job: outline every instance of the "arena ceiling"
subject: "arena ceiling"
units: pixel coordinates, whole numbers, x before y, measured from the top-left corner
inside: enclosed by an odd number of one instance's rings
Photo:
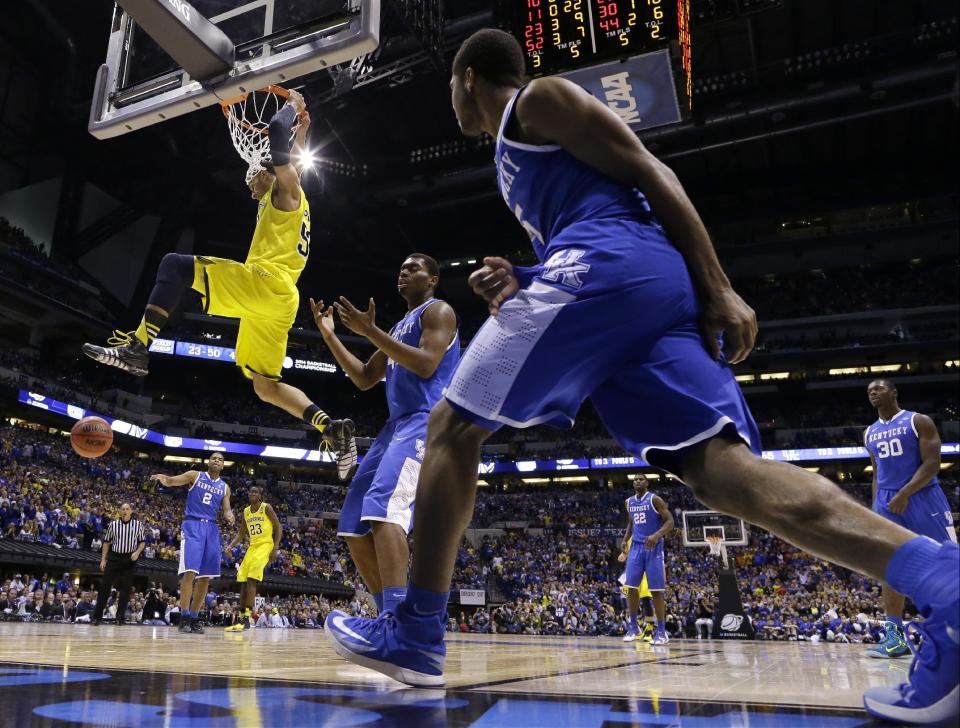
[[[790,217],[814,210],[956,192],[955,165],[957,146],[957,10],[953,0],[782,0],[695,0],[693,4],[694,112],[682,125],[646,132],[642,138],[677,171],[710,224],[728,223],[758,215]],[[340,163],[346,174],[327,170],[309,179],[320,262],[304,277],[328,275],[334,265],[346,277],[374,272],[392,275],[397,257],[416,247],[442,258],[512,252],[525,247],[525,237],[502,205],[494,185],[490,146],[461,138],[449,104],[448,67],[433,62],[402,20],[395,4],[385,0],[383,45],[368,82],[348,90],[325,72],[306,79],[303,87],[314,121],[313,139],[324,157]],[[85,131],[94,72],[104,56],[113,3],[103,0],[75,3],[27,0],[22,13],[7,18],[0,33],[13,49],[6,103],[21,107],[25,124],[0,134],[0,157],[23,170],[22,185],[56,173],[68,180],[88,180],[123,201],[126,218],[148,213],[160,216],[170,239],[186,226],[194,229],[197,249],[215,255],[243,256],[249,238],[253,209],[243,184],[243,166],[231,148],[221,116],[209,109],[113,140],[97,141]],[[446,0],[446,63],[460,39],[492,21],[489,1]],[[160,239],[152,241],[154,260],[166,250]],[[425,161],[410,162],[415,151],[429,150]],[[71,240],[83,240],[83,230],[72,230]]]

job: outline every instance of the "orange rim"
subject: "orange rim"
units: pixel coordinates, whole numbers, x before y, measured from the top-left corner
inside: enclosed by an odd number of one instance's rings
[[[232,115],[231,108],[233,104],[240,103],[247,99],[251,92],[246,92],[239,95],[220,102],[224,116],[229,119]],[[271,85],[260,89],[257,89],[253,92],[272,93],[282,98],[288,98],[289,92],[281,86]],[[266,129],[259,129],[253,126],[243,118],[239,123],[244,129],[262,134],[268,133]]]

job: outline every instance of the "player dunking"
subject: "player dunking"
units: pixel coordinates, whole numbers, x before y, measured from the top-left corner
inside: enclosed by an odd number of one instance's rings
[[[940,542],[957,540],[951,509],[938,481],[941,441],[933,421],[926,415],[901,409],[894,384],[888,379],[878,379],[868,384],[867,393],[870,404],[877,409],[878,420],[867,428],[864,434],[864,443],[870,454],[873,471],[872,494],[874,511],[886,518],[911,530]],[[904,637],[902,621],[905,597],[884,583],[882,593],[885,614],[884,641],[867,649],[868,656],[880,658],[893,658],[909,655],[910,651]]]
[[[621,560],[626,562],[626,579],[629,619],[629,627],[623,641],[633,641],[638,638],[639,626],[637,621],[640,598],[639,588],[645,575],[654,605],[656,622],[652,642],[655,646],[668,643],[665,625],[666,611],[664,592],[666,583],[663,538],[674,530],[674,519],[663,499],[648,490],[648,481],[645,475],[639,473],[634,482],[635,494],[626,499],[624,503],[627,514],[627,527],[621,545]]]
[[[491,317],[473,339],[442,399],[431,412],[426,453],[420,473],[411,576],[406,598],[393,613],[371,621],[333,612],[326,622],[341,656],[412,685],[435,686],[444,684],[446,602],[459,543],[472,515],[482,443],[502,425],[570,424],[583,399],[590,397],[606,426],[626,450],[678,475],[708,507],[759,525],[804,550],[879,579],[911,597],[926,618],[919,629],[925,635],[907,683],[895,688],[872,688],[865,697],[866,709],[878,716],[929,724],[957,714],[960,652],[960,549],[918,535],[854,502],[829,480],[795,466],[760,458],[759,433],[721,349],[720,333],[725,334],[729,363],[741,362],[754,347],[756,316],[732,288],[719,263],[707,231],[674,173],[651,155],[618,115],[566,79],[546,77],[524,84],[525,58],[515,37],[486,28],[471,36],[456,53],[450,82],[453,106],[463,132],[473,137],[487,131],[495,140],[499,191],[530,237],[540,264],[524,270],[501,258],[488,258],[470,278],[471,287],[488,302]]]
[[[210,578],[219,578],[222,555],[218,517],[221,513],[230,527],[234,526],[235,518],[231,508],[229,487],[220,477],[224,464],[223,453],[215,452],[208,459],[206,471],[189,471],[177,476],[155,474],[149,477],[166,487],[188,486],[184,520],[181,527],[180,563],[178,572],[180,576],[180,620],[179,631],[185,633],[204,633],[204,628],[196,618],[204,603]]]
[[[338,472],[343,480],[357,462],[352,420],[332,420],[303,391],[280,381],[289,330],[300,306],[297,282],[306,265],[310,249],[310,206],[300,186],[300,175],[291,156],[290,139],[299,117],[295,145],[303,147],[310,122],[301,93],[289,91],[289,99],[269,122],[270,160],[248,168],[247,183],[253,198],[259,201],[256,227],[245,263],[227,259],[169,253],[163,257],[141,323],[135,332],[115,332],[107,347],[86,343],[81,350],[93,359],[142,377],[148,373],[149,348],[186,290],[191,288],[201,295],[204,313],[240,319],[236,348],[236,364],[251,382],[259,399],[282,409],[330,437],[338,456]]]
[[[381,612],[392,611],[405,595],[409,557],[408,536],[413,516],[417,484],[426,436],[428,413],[440,398],[459,360],[460,352],[456,314],[448,303],[433,297],[439,280],[439,266],[431,256],[413,253],[403,261],[396,286],[407,304],[408,314],[387,333],[375,325],[375,305],[371,298],[367,311],[360,311],[344,298],[334,304],[343,323],[353,332],[366,338],[378,349],[365,364],[349,352],[335,335],[332,308],[323,309],[323,302],[310,301],[314,319],[334,357],[355,384],[366,391],[384,379],[390,418],[367,452],[349,488],[340,513],[338,535],[346,538],[353,560]]]
[[[227,548],[228,552],[249,536],[249,545],[237,573],[237,581],[241,584],[240,605],[243,610],[242,620],[224,630],[229,633],[251,629],[251,613],[255,605],[258,583],[263,581],[265,568],[277,558],[282,537],[282,525],[271,505],[263,501],[261,488],[254,486],[248,490],[249,505],[243,509],[243,523]]]

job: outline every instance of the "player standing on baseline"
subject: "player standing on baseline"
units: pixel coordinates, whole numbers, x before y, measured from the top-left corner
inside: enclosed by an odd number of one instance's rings
[[[449,382],[460,356],[457,316],[449,304],[433,296],[439,281],[439,266],[432,257],[413,253],[402,263],[397,284],[399,294],[407,302],[408,314],[387,333],[375,325],[375,302],[370,298],[367,311],[360,311],[345,298],[334,304],[343,323],[353,332],[368,339],[378,349],[365,364],[347,350],[334,333],[333,309],[310,299],[315,322],[338,363],[360,390],[368,390],[384,379],[390,418],[365,456],[349,488],[340,515],[338,535],[346,539],[352,557],[380,612],[393,611],[406,594],[409,556],[408,535],[410,531],[430,409],[441,399],[443,389]]]
[[[626,580],[624,586],[627,590],[629,627],[623,641],[628,642],[636,640],[639,634],[638,615],[640,600],[640,588],[644,575],[653,600],[656,620],[652,644],[662,645],[668,642],[665,625],[666,609],[664,594],[665,586],[664,537],[673,531],[675,524],[673,516],[662,499],[648,490],[648,480],[645,475],[639,473],[634,481],[635,494],[626,499],[624,503],[627,514],[627,526],[621,544],[621,559],[626,565]]]
[[[901,409],[895,385],[888,379],[878,379],[868,384],[867,393],[870,404],[877,409],[878,419],[864,432],[864,443],[870,454],[873,471],[872,488],[873,510],[887,519],[938,542],[957,541],[951,509],[937,477],[940,467],[941,441],[933,421],[926,415]],[[904,596],[883,582],[882,593],[885,616],[883,641],[867,649],[868,656],[879,658],[894,658],[909,655],[910,651],[903,632]]]
[[[181,528],[180,561],[178,573],[180,577],[180,618],[179,631],[185,633],[203,633],[204,629],[197,617],[204,604],[210,578],[219,578],[222,553],[218,517],[221,513],[231,528],[236,522],[231,508],[229,487],[220,477],[224,464],[224,455],[215,451],[208,459],[206,471],[189,471],[177,476],[154,474],[149,477],[166,487],[188,486],[184,520]]]
[[[291,154],[291,139],[296,125],[295,147],[304,149],[309,120],[302,94],[291,90],[287,101],[269,122],[270,157],[251,162],[245,178],[253,198],[259,201],[256,226],[245,263],[229,259],[169,253],[160,262],[154,287],[139,326],[134,332],[115,332],[107,347],[87,343],[81,348],[88,357],[142,377],[148,373],[149,347],[186,291],[191,288],[201,295],[204,313],[240,319],[236,345],[236,362],[260,399],[299,418],[329,438],[338,455],[338,474],[344,480],[357,462],[352,420],[333,420],[306,396],[302,390],[281,382],[282,363],[286,355],[288,334],[299,308],[298,280],[307,263],[310,250],[310,205],[300,186],[300,173]]]
[[[495,140],[500,193],[529,235],[541,265],[519,268],[500,258],[489,258],[469,277],[472,288],[487,301],[491,317],[472,341],[441,401],[431,411],[426,455],[421,469],[411,575],[406,598],[393,613],[371,621],[334,612],[327,620],[328,636],[341,656],[414,686],[436,686],[444,684],[446,602],[459,543],[472,516],[482,443],[505,423],[518,428],[547,423],[570,426],[581,402],[589,395],[606,426],[626,450],[680,477],[708,507],[760,526],[806,551],[881,580],[910,597],[927,619],[918,627],[924,637],[907,682],[895,688],[870,688],[864,699],[868,712],[896,720],[930,724],[956,716],[960,694],[960,549],[917,535],[856,503],[827,479],[793,465],[760,458],[760,436],[728,363],[742,362],[754,346],[757,328],[755,314],[734,291],[721,267],[705,227],[674,173],[649,153],[619,115],[566,79],[547,77],[525,83],[525,57],[515,37],[486,28],[466,39],[455,57],[450,85],[454,110],[465,135],[490,134]],[[721,355],[721,334],[725,334],[727,357]]]
[[[255,604],[258,583],[263,581],[265,568],[277,558],[282,537],[282,525],[271,505],[263,501],[261,487],[253,486],[248,491],[249,505],[243,509],[243,524],[239,527],[236,535],[227,548],[228,553],[248,536],[249,545],[237,572],[237,581],[241,583],[240,598],[240,605],[243,612],[241,620],[225,629],[226,632],[236,632],[251,629],[251,614]]]

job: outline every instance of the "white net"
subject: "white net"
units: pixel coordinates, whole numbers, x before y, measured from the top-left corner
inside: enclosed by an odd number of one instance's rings
[[[270,146],[268,130],[270,120],[286,102],[287,90],[277,86],[270,86],[221,102],[221,107],[226,118],[233,145],[243,160],[247,163],[246,181],[248,185],[252,178],[270,164]],[[294,134],[299,124],[295,124],[293,131]]]

